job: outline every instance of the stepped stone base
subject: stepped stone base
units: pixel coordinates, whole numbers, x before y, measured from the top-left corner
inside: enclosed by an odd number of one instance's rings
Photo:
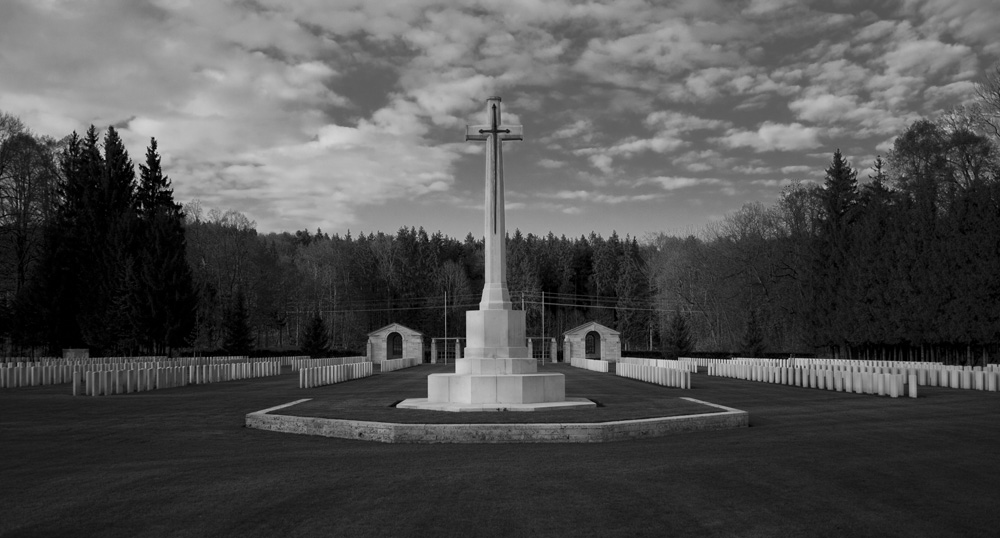
[[[561,374],[480,374],[432,374],[428,376],[428,402],[481,403],[513,403],[517,404],[528,403],[556,402],[565,400],[565,377]]]
[[[565,376],[558,373],[538,373],[536,360],[529,357],[525,341],[525,312],[502,309],[485,309],[466,312],[467,330],[467,345],[464,358],[455,360],[455,373],[428,375],[428,398],[410,399],[398,404],[396,408],[448,411],[490,411],[513,410],[527,411],[568,407],[596,407],[589,399],[565,399]],[[483,298],[491,288],[487,287]]]
[[[395,407],[403,409],[411,409],[456,412],[482,412],[505,411],[545,411],[574,408],[596,408],[596,404],[592,401],[584,398],[568,398],[564,401],[556,402],[526,403],[522,404],[508,403],[469,403],[447,402],[431,402],[425,398],[412,398],[401,402]]]

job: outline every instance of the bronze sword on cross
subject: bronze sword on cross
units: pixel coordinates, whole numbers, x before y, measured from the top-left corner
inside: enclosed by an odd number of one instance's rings
[[[518,141],[523,140],[523,131],[521,125],[502,125],[499,102],[501,101],[499,97],[490,97],[487,101],[487,111],[490,123],[486,125],[467,126],[466,141],[485,141],[489,143],[487,154],[487,179],[491,184],[493,193],[492,200],[492,212],[493,234],[497,234],[498,210],[499,190],[502,179],[502,150],[501,141]]]

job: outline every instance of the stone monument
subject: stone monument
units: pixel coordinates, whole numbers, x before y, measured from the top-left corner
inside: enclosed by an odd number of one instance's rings
[[[403,400],[397,407],[451,411],[529,410],[569,407],[595,407],[594,402],[581,398],[565,399],[565,377],[558,373],[538,373],[536,360],[527,353],[525,312],[512,310],[506,280],[506,250],[502,142],[522,140],[522,127],[518,125],[504,125],[501,120],[501,97],[489,97],[486,108],[488,124],[467,127],[466,141],[486,141],[485,216],[484,220],[485,250],[485,283],[478,310],[466,312],[466,342],[465,357],[456,360],[454,373],[428,375],[428,398]]]

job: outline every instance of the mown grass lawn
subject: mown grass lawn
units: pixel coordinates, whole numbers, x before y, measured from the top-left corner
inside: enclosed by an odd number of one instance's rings
[[[606,407],[654,408],[681,395],[750,411],[750,428],[606,444],[486,445],[394,445],[276,433],[243,428],[244,414],[299,399],[376,402],[384,392],[387,405],[404,398],[425,396],[424,375],[444,368],[423,366],[329,387],[301,390],[292,375],[111,397],[72,397],[68,386],[0,390],[0,536],[869,536],[998,536],[1000,515],[1000,394],[924,387],[919,400],[891,399],[696,376],[693,390],[681,391],[557,365],[544,367],[567,375],[567,395],[596,398]],[[403,413],[388,407],[373,412]]]

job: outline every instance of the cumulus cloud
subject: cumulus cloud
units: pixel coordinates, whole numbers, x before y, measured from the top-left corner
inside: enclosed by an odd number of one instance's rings
[[[734,171],[741,174],[769,174],[774,172],[773,167],[763,166],[742,165],[734,168]]]
[[[656,185],[664,190],[671,191],[698,186],[709,185],[727,185],[729,182],[716,178],[700,178],[669,176],[644,177],[638,181],[639,185],[650,184]]]
[[[135,159],[155,135],[179,199],[199,198],[211,206],[244,209],[265,229],[334,228],[367,221],[369,228],[396,218],[402,202],[454,207],[471,198],[467,181],[481,182],[483,145],[461,143],[464,125],[484,122],[483,99],[495,93],[504,96],[504,121],[525,124],[525,141],[507,154],[510,171],[522,165],[557,193],[577,193],[579,183],[598,185],[583,198],[546,198],[551,213],[578,214],[586,204],[620,205],[652,195],[710,203],[712,196],[740,194],[740,176],[759,176],[760,187],[781,187],[780,174],[805,175],[800,158],[829,142],[881,152],[908,123],[969,100],[976,71],[1000,58],[995,0],[908,0],[843,14],[823,3],[773,0],[675,2],[535,0],[501,2],[422,0],[258,0],[250,2],[8,0],[0,8],[0,109],[18,115],[37,132],[58,137],[90,125],[117,125]],[[543,209],[527,191],[524,210]],[[639,183],[656,193],[629,191]]]
[[[981,45],[986,53],[996,56],[1000,51],[1000,45],[995,38],[1000,32],[1000,19],[996,2],[992,0],[966,0],[959,2],[948,0],[903,0],[903,12],[908,16],[920,21],[920,25],[928,34],[951,33],[962,39]]]
[[[784,174],[798,174],[810,172],[814,171],[813,167],[805,165],[791,165],[787,166],[781,167],[780,171]]]
[[[545,158],[540,160],[539,160],[538,164],[545,168],[552,169],[563,168],[566,164],[564,161],[551,159],[549,158]]]
[[[758,152],[773,151],[794,151],[814,148],[820,146],[819,135],[819,130],[814,127],[805,126],[797,122],[789,124],[780,124],[766,121],[755,131],[736,129],[730,129],[725,136],[714,139],[717,143],[732,148],[749,147]]]
[[[549,139],[581,138],[585,141],[589,139],[593,136],[594,127],[592,121],[588,119],[580,119],[562,127],[553,132],[549,137]]]
[[[911,41],[902,42],[894,49],[885,54],[882,59],[889,73],[907,75],[925,76],[936,74],[946,69],[973,68],[976,60],[969,46],[962,44],[947,44],[935,39],[922,39]]]
[[[672,75],[697,67],[739,64],[741,57],[738,51],[729,49],[724,45],[734,30],[713,24],[693,25],[683,20],[673,18],[654,22],[647,27],[620,37],[591,39],[573,68],[591,78],[621,86],[629,86],[652,90],[657,78],[648,76],[650,71],[660,75]]]
[[[573,201],[580,201],[593,203],[614,205],[655,200],[662,198],[663,194],[655,193],[632,195],[616,195],[592,191],[580,190],[564,190],[551,193],[542,193],[538,196],[551,199]]]
[[[749,183],[756,185],[772,188],[779,187],[785,187],[795,183],[795,181],[787,178],[782,179],[769,179],[753,180]]]

